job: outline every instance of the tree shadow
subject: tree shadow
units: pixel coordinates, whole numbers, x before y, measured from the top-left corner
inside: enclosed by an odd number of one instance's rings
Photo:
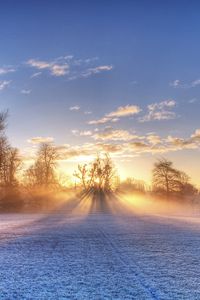
[[[101,191],[95,191],[91,199],[91,204],[89,213],[91,214],[98,213],[110,213],[111,211],[109,205],[108,200],[105,194]]]

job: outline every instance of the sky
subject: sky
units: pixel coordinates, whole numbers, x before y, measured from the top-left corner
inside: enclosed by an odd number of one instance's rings
[[[200,50],[200,5],[199,1],[121,1],[117,0],[97,1],[88,0],[82,1],[75,0],[13,1],[9,0],[1,2],[0,19],[0,34],[1,38],[0,59],[0,110],[9,109],[9,122],[7,133],[12,145],[19,148],[26,162],[31,159],[41,142],[54,142],[60,152],[60,166],[64,172],[71,175],[77,164],[92,160],[97,153],[108,152],[115,162],[122,178],[130,176],[150,182],[153,163],[162,156],[173,161],[176,167],[187,172],[195,184],[199,185],[200,172],[199,163],[200,131],[199,117],[200,105],[200,71],[198,62]]]

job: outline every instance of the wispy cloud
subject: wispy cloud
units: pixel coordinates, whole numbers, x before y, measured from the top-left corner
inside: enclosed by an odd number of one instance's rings
[[[91,112],[93,111],[84,111],[84,114],[88,115],[93,113]]]
[[[162,137],[154,133],[148,133],[145,135],[140,135],[136,133],[121,129],[115,130],[111,128],[110,129],[106,129],[95,136],[93,132],[89,131],[84,131],[74,130],[76,134],[95,139],[95,142],[87,142],[77,146],[66,144],[56,146],[59,154],[59,160],[64,161],[80,161],[84,162],[93,159],[99,151],[109,152],[111,156],[119,160],[145,154],[149,154],[154,155],[185,150],[193,150],[200,149],[200,129],[196,129],[193,134],[186,138],[170,136]],[[36,137],[27,141],[33,145],[45,142],[52,142],[54,138],[48,137],[47,138],[41,137]]]
[[[43,69],[49,70],[51,75],[56,76],[62,76],[66,75],[69,71],[69,65],[66,63],[58,64],[58,63],[53,61],[51,62],[44,61],[33,59],[31,59],[27,61],[27,65],[28,65],[39,70],[45,70]]]
[[[185,83],[178,79],[177,79],[170,83],[170,87],[171,86],[175,88],[194,88],[200,85],[200,78],[198,78],[190,82]]]
[[[0,75],[6,75],[4,74],[15,72],[15,69],[12,67],[1,67],[0,70]]]
[[[91,136],[92,135],[92,131],[88,130],[84,131],[80,131],[80,136]]]
[[[0,82],[0,91],[5,89],[6,87],[10,85],[11,81],[3,80],[1,81]]]
[[[95,125],[104,124],[112,120],[110,119],[112,118],[105,117],[103,117],[97,120],[92,120],[88,121],[88,124],[91,125]]]
[[[153,145],[156,145],[161,143],[161,137],[159,135],[153,134],[148,134],[146,138],[149,143]]]
[[[117,122],[121,117],[125,117],[137,114],[141,111],[141,108],[139,106],[135,105],[125,105],[127,106],[122,106],[118,107],[115,111],[113,111],[107,114],[103,117],[99,119],[95,120],[92,120],[88,122],[88,124],[93,125],[103,124],[109,122]]]
[[[117,117],[124,117],[132,115],[137,114],[141,111],[140,107],[136,105],[128,105],[124,106],[121,106],[119,107],[114,111],[108,114],[107,113],[107,117],[112,117],[110,118]]]
[[[95,140],[102,140],[119,141],[119,140],[123,141],[127,141],[132,140],[136,138],[138,138],[138,136],[129,132],[130,131],[119,129],[114,129],[111,127],[106,127],[104,130],[96,133],[92,136]]]
[[[114,68],[113,67],[112,65],[102,65],[92,68],[90,68],[84,71],[80,74],[80,77],[88,77],[94,74],[96,74],[106,71],[110,71]]]
[[[200,85],[200,79],[198,79],[194,80],[191,84],[191,87],[195,87],[199,85]]]
[[[191,136],[192,139],[194,140],[198,140],[200,143],[200,129],[196,129],[195,131]]]
[[[93,133],[91,132],[93,131],[87,130],[82,131],[75,129],[74,129],[71,131],[73,135],[80,136],[92,136]]]
[[[76,105],[74,106],[72,106],[68,109],[71,111],[76,111],[80,110],[80,106]]]
[[[21,93],[27,95],[31,93],[31,90],[27,89],[23,89],[22,88]]]
[[[27,142],[35,145],[36,144],[46,143],[50,143],[54,141],[54,138],[52,137],[43,137],[37,136],[39,137],[34,137],[30,139],[27,140]]]
[[[193,104],[198,102],[198,99],[197,98],[193,98],[188,101],[189,104]]]
[[[177,79],[175,80],[174,81],[170,83],[170,87],[171,86],[175,88],[179,87],[181,84],[180,80]]]
[[[123,147],[126,147],[127,151],[133,152],[131,151],[133,151],[138,154],[147,153],[156,154],[160,154],[168,152],[172,152],[184,150],[192,150],[199,149],[200,147],[200,130],[198,129],[197,129],[194,134],[193,134],[188,138],[175,137],[169,136],[166,138],[161,138],[160,136],[156,135],[147,135],[143,141],[130,141],[130,142],[123,145]]]
[[[34,78],[38,77],[43,73],[41,72],[36,72],[32,74],[30,78]]]
[[[102,72],[110,71],[114,68],[113,67],[112,65],[95,65],[95,61],[99,58],[76,59],[75,59],[73,55],[68,55],[64,56],[61,56],[51,61],[35,59],[33,58],[30,59],[25,63],[29,66],[35,69],[40,71],[35,73],[30,77],[32,78],[36,77],[40,75],[42,71],[48,71],[52,76],[61,77],[59,76],[64,76],[69,80],[74,80],[80,78],[86,78],[96,74],[98,74]]]
[[[146,122],[156,120],[168,120],[176,118],[176,113],[171,110],[175,107],[176,103],[174,100],[168,100],[157,103],[155,103],[148,105],[147,110],[148,108],[148,113],[144,116],[139,119],[140,122]]]

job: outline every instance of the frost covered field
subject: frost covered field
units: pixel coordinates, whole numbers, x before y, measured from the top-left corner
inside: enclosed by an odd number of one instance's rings
[[[138,211],[135,207],[130,211],[126,210],[124,203],[116,200],[112,206],[106,200],[89,202],[89,200],[75,200],[65,203],[53,214],[0,214],[0,299],[112,299],[200,299],[200,225],[198,212],[192,216],[180,214],[171,216],[162,214],[150,215]]]

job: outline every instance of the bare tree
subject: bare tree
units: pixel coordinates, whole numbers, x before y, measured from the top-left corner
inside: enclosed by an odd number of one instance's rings
[[[5,135],[4,130],[6,126],[6,122],[8,113],[6,112],[0,112],[0,181],[1,187],[4,182],[4,169],[6,154],[8,150],[9,146],[7,139]]]
[[[10,146],[9,145],[7,139],[4,135],[1,135],[0,138],[0,184],[1,186],[4,185],[5,166],[7,157],[7,154]]]
[[[18,183],[17,178],[17,174],[19,170],[21,164],[21,160],[17,149],[10,146],[4,131],[6,127],[7,123],[8,111],[6,111],[0,113],[0,184],[2,188],[11,188],[16,187],[17,183]]]
[[[19,169],[20,171],[21,163],[21,158],[20,158],[18,149],[10,147],[9,147],[6,152],[3,164],[3,177],[4,185],[8,188],[12,188],[16,187],[18,183],[17,176]]]
[[[153,184],[154,190],[160,190],[165,192],[167,196],[173,191],[176,184],[178,173],[178,171],[173,168],[172,165],[173,165],[172,162],[168,161],[164,158],[155,163],[153,171]]]
[[[0,133],[2,133],[5,129],[7,124],[8,112],[9,111],[3,111],[5,112],[0,112]]]
[[[100,187],[104,190],[111,191],[115,182],[115,180],[114,180],[116,176],[116,170],[111,159],[107,153],[103,161],[102,172],[102,179],[101,184],[102,182],[102,187]]]
[[[112,161],[107,153],[102,158],[99,154],[97,157],[94,162],[89,165],[86,164],[82,165],[78,165],[78,169],[75,173],[74,171],[74,176],[79,179],[85,191],[93,190],[104,191],[109,191],[113,190],[116,176],[116,171]]]
[[[73,176],[77,178],[79,180],[80,180],[82,187],[83,185],[84,190],[87,190],[90,185],[90,183],[88,181],[88,172],[87,165],[85,164],[83,165],[78,165],[78,170],[74,172]]]
[[[190,178],[187,174],[174,168],[172,162],[167,160],[163,158],[156,163],[154,164],[153,175],[153,190],[157,192],[165,193],[167,197],[168,197],[173,194],[178,195],[187,193],[186,192],[186,190],[191,192],[193,191],[194,193],[195,189],[189,182]]]
[[[51,188],[56,186],[57,182],[56,169],[58,156],[57,149],[51,144],[43,143],[40,147],[37,154],[36,159],[33,165],[28,168],[25,173],[25,178],[26,182],[29,187],[36,187]]]
[[[178,189],[179,193],[183,196],[187,196],[196,194],[198,193],[198,189],[192,184],[190,182],[190,178],[185,172],[179,171],[178,184]]]

